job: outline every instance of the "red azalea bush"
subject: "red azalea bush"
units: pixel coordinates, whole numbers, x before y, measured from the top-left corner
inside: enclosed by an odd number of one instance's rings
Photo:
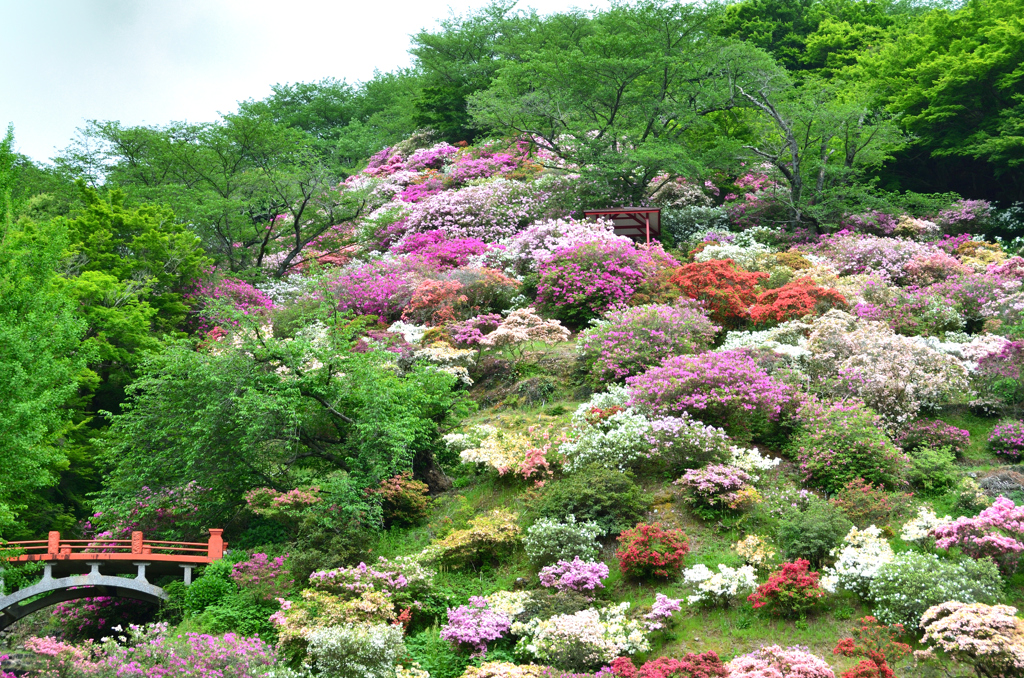
[[[710,651],[700,654],[688,653],[681,659],[666,657],[660,657],[646,662],[638,669],[628,657],[620,657],[614,660],[610,666],[612,675],[622,678],[728,678],[729,672],[726,667],[715,652]]]
[[[459,307],[465,307],[468,300],[465,294],[462,294],[462,284],[456,281],[423,280],[414,290],[411,299],[402,314],[402,320],[432,325],[436,326],[459,320]]]
[[[425,519],[429,503],[428,493],[429,489],[425,483],[413,479],[411,472],[407,471],[392,477],[382,480],[379,487],[369,491],[381,497],[385,525],[389,527],[394,525],[401,526],[415,525]]]
[[[750,318],[756,323],[780,322],[801,317],[815,313],[823,313],[834,308],[846,308],[848,304],[844,296],[834,289],[820,287],[810,278],[805,277],[794,280],[777,289],[769,290],[758,295],[756,299],[756,304],[749,309]]]
[[[970,433],[966,430],[951,426],[940,420],[919,419],[911,423],[894,438],[894,443],[906,452],[911,452],[920,448],[940,449],[947,447],[958,457],[962,456],[970,444]]]
[[[677,529],[667,529],[660,523],[647,524],[639,523],[635,528],[624,530],[618,538],[619,547],[616,553],[621,571],[628,576],[639,578],[649,578],[654,577],[669,578],[680,569],[683,559],[689,551],[690,547],[685,533]]]
[[[732,350],[688,356],[669,357],[659,366],[626,380],[632,391],[632,403],[648,407],[654,414],[664,416],[677,416],[683,411],[707,424],[733,430],[747,428],[751,414],[757,412],[769,418],[777,418],[795,396],[793,388],[774,378],[761,368],[753,354],[745,350]]]
[[[833,654],[850,657],[863,657],[862,661],[855,667],[842,674],[840,678],[895,678],[895,674],[889,666],[888,661],[896,662],[908,656],[911,650],[909,645],[898,640],[904,632],[903,624],[881,625],[874,616],[866,616],[859,620],[861,625],[852,630],[853,637],[841,639],[833,650]]]
[[[888,525],[893,521],[907,516],[910,512],[913,494],[903,492],[885,492],[881,486],[877,487],[861,478],[854,478],[830,499],[830,503],[839,508],[854,525],[862,529],[874,524],[880,527]]]
[[[638,247],[627,240],[598,240],[572,245],[558,250],[538,267],[537,301],[541,309],[555,317],[578,326],[584,325],[608,309],[627,303],[646,278],[655,275],[660,268],[678,264],[658,247]]]
[[[735,326],[750,316],[748,310],[757,300],[755,289],[758,284],[769,277],[766,273],[745,271],[737,267],[732,259],[724,259],[683,265],[671,278],[670,282],[680,287],[686,296],[703,302],[710,313],[711,319],[726,326]]]
[[[753,603],[755,609],[764,608],[770,615],[791,618],[800,617],[814,610],[827,594],[819,585],[819,573],[810,571],[809,560],[799,559],[794,562],[786,563],[753,593],[748,596],[748,601]]]

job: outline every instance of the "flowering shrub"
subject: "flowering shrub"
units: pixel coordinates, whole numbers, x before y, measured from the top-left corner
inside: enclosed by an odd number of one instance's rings
[[[750,318],[756,323],[781,322],[816,313],[821,313],[836,307],[843,308],[847,307],[847,299],[836,290],[818,286],[811,278],[800,278],[785,284],[779,288],[763,292],[756,297],[756,303],[749,310]]]
[[[266,553],[254,553],[249,560],[236,563],[232,566],[231,577],[240,588],[252,592],[256,597],[268,600],[286,595],[288,590],[294,582],[284,568],[285,555],[271,558]]]
[[[488,250],[489,246],[478,239],[468,238],[449,240],[443,231],[436,230],[422,233],[411,233],[392,249],[393,253],[414,255],[429,268],[444,271],[467,265],[473,257],[477,257]]]
[[[166,622],[145,626],[130,626],[128,632],[106,639],[99,644],[74,645],[61,642],[52,637],[30,638],[25,642],[25,648],[45,659],[45,668],[39,675],[50,676],[95,675],[100,676],[165,676],[169,678],[182,678],[198,676],[222,676],[226,678],[249,678],[261,674],[275,664],[276,656],[272,647],[258,638],[248,638],[232,633],[216,636],[194,633],[170,636]]]
[[[682,658],[659,657],[644,663],[638,669],[628,657],[621,657],[612,662],[610,667],[612,675],[624,678],[728,678],[730,674],[727,665],[723,664],[715,652],[710,651],[700,654],[688,653]]]
[[[664,628],[664,621],[670,620],[675,612],[681,610],[682,599],[672,599],[661,593],[656,593],[655,600],[650,611],[643,615],[644,619],[648,620],[645,624],[648,631],[654,631]]]
[[[441,628],[440,637],[459,647],[468,648],[473,651],[473,656],[483,656],[486,652],[488,642],[499,639],[508,631],[511,625],[511,619],[508,615],[489,609],[487,599],[480,597],[470,597],[468,606],[464,605],[447,611],[447,623]]]
[[[979,231],[981,226],[990,216],[993,209],[990,202],[983,200],[975,200],[959,199],[948,208],[940,211],[936,218],[938,223],[946,233],[954,233],[969,230]]]
[[[976,559],[991,558],[1003,573],[1010,574],[1016,571],[1024,546],[1024,506],[1018,508],[1011,499],[999,495],[992,504],[975,517],[961,517],[949,524],[938,526],[933,530],[938,548],[946,549],[957,547],[966,554]]]
[[[551,674],[551,668],[534,665],[518,665],[507,662],[484,662],[479,667],[469,666],[460,678],[548,678]],[[429,678],[429,676],[424,676],[419,678]]]
[[[634,528],[623,531],[618,538],[619,547],[616,553],[621,571],[628,576],[639,578],[650,578],[654,577],[669,578],[681,567],[682,561],[690,549],[686,536],[680,529],[665,529],[661,523],[647,524],[640,523]]]
[[[699,564],[684,571],[683,577],[686,582],[697,586],[697,593],[688,597],[687,602],[692,605],[700,603],[707,605],[729,605],[736,597],[749,595],[757,586],[757,580],[756,573],[753,567],[748,565],[736,569],[719,563],[717,574],[703,564]]]
[[[518,514],[495,508],[491,513],[478,516],[470,521],[468,528],[454,531],[443,539],[434,541],[423,551],[424,559],[450,564],[477,563],[497,558],[511,551],[520,542],[520,529],[517,522]]]
[[[394,666],[400,656],[404,654],[403,632],[400,626],[377,624],[346,624],[315,629],[308,634],[308,666],[319,673],[340,678],[390,678],[394,673]]]
[[[924,286],[943,281],[949,278],[968,273],[969,269],[963,266],[957,259],[942,251],[937,251],[916,255],[904,266],[905,282],[911,285]]]
[[[887,281],[898,282],[904,277],[906,265],[916,256],[929,254],[930,250],[929,246],[910,240],[840,232],[836,234],[823,236],[819,244],[810,247],[814,254],[826,257],[833,263],[839,275],[873,274]]]
[[[904,524],[901,530],[900,537],[905,542],[922,542],[935,539],[931,533],[934,528],[951,523],[953,519],[949,516],[939,518],[930,507],[924,506],[919,509],[917,516]]]
[[[751,477],[743,470],[733,466],[717,464],[712,464],[702,468],[689,470],[673,484],[684,487],[685,494],[684,498],[692,507],[696,513],[710,517],[728,509],[736,510],[744,507],[751,499]]]
[[[911,650],[910,646],[897,640],[904,632],[904,628],[900,623],[888,626],[879,624],[877,619],[871,616],[866,616],[859,620],[860,625],[852,630],[853,636],[840,640],[833,650],[833,654],[851,657],[863,657],[862,661],[853,669],[842,674],[841,678],[858,678],[872,676],[895,678],[895,675],[889,666],[889,662],[898,662],[909,654]]]
[[[517,623],[512,626],[512,633],[522,636],[517,645],[517,651],[561,668],[576,670],[592,669],[612,661],[618,657],[648,651],[650,647],[640,621],[625,618],[630,603],[624,602],[618,605],[599,610],[591,608],[573,614],[557,615],[544,620],[533,620],[527,623]]]
[[[106,596],[97,596],[60,603],[53,607],[51,621],[59,632],[60,637],[66,641],[73,641],[90,638],[95,640],[107,635],[114,621],[122,625],[137,621],[141,623],[151,617],[152,611],[146,603],[132,599]],[[13,582],[7,581],[8,592],[14,591]],[[8,570],[7,578],[11,579],[12,571]]]
[[[1024,422],[1016,421],[1005,421],[999,423],[991,432],[988,439],[990,449],[997,454],[1004,455],[1015,460],[1019,458],[1024,449]]]
[[[186,294],[185,298],[203,298],[228,304],[232,308],[245,314],[261,314],[274,309],[275,305],[271,297],[247,282],[229,277],[224,277],[210,281],[200,281],[193,290]]]
[[[977,362],[977,374],[985,389],[1000,401],[1008,405],[1014,405],[1024,400],[1024,342],[1014,341],[1002,344],[998,349],[980,357]]]
[[[1002,594],[1002,583],[996,565],[988,560],[969,560],[960,561],[940,560],[935,554],[912,552],[899,553],[895,559],[879,568],[870,585],[868,597],[874,604],[873,613],[884,624],[901,624],[908,628],[916,628],[923,613],[930,607],[950,600],[991,603],[997,603]]]
[[[352,598],[366,591],[378,592],[394,602],[395,607],[408,607],[415,604],[415,599],[423,597],[428,593],[432,585],[434,573],[421,565],[412,557],[398,557],[390,559],[379,557],[377,563],[372,567],[362,563],[353,567],[318,571],[311,574],[309,580],[314,588]]]
[[[801,617],[815,609],[826,594],[819,584],[819,574],[809,570],[810,563],[806,560],[799,559],[791,563],[784,563],[779,571],[775,572],[766,583],[760,585],[755,592],[749,595],[747,600],[753,604],[754,609],[763,609],[772,616],[791,617]]]
[[[526,185],[510,180],[499,179],[480,185],[468,186],[452,191],[443,191],[408,205],[405,227],[410,232],[441,230],[450,238],[475,238],[487,243],[492,243],[514,234],[535,219],[544,199],[543,195]]]
[[[379,486],[370,491],[382,499],[384,520],[387,526],[398,525],[396,526],[414,525],[420,522],[426,517],[429,500],[428,493],[429,489],[426,483],[412,479],[412,472],[407,471],[392,477],[382,480]]]
[[[628,301],[644,281],[661,267],[673,266],[677,263],[657,248],[636,247],[629,241],[600,240],[571,246],[558,250],[538,267],[538,301],[544,311],[576,325],[583,325],[603,312]]]
[[[694,262],[701,263],[717,260],[730,260],[737,267],[749,270],[759,268],[759,264],[772,260],[772,249],[763,243],[752,240],[744,243],[736,242],[725,242],[705,241],[699,249],[692,252]],[[713,237],[709,233],[707,237]]]
[[[970,435],[969,431],[948,425],[940,420],[919,419],[911,423],[900,432],[894,439],[894,443],[905,451],[910,452],[922,447],[933,448],[939,448],[948,447],[958,457],[962,456],[970,444]]]
[[[729,678],[834,678],[835,674],[824,660],[810,652],[807,648],[796,646],[783,649],[779,645],[763,646],[755,652],[737,657],[726,664]]]
[[[489,425],[478,426],[468,437],[445,436],[449,446],[464,447],[460,452],[460,458],[465,463],[477,463],[484,464],[494,469],[502,476],[510,473],[528,479],[549,472],[549,464],[546,457],[549,446],[546,442],[535,440],[532,436],[501,430]]]
[[[920,625],[924,630],[922,642],[940,650],[960,662],[974,665],[978,675],[993,676],[1019,675],[1024,669],[1024,620],[1016,616],[1017,608],[1005,605],[991,605],[950,601],[929,608],[921,617]]]
[[[592,521],[577,522],[575,516],[570,514],[562,521],[546,518],[540,518],[527,530],[523,542],[528,557],[537,565],[546,565],[565,558],[582,559],[588,562],[596,559],[601,547],[597,540],[603,533],[602,528]]]
[[[667,358],[660,367],[653,368],[640,375],[628,378],[627,383],[633,392],[632,404],[644,405],[657,415],[677,416],[684,411],[707,424],[722,426],[727,431],[744,428],[753,411],[771,418],[777,417],[794,396],[792,388],[767,374],[759,365],[751,353],[740,350]]]
[[[769,544],[766,539],[758,535],[751,534],[732,545],[732,549],[748,564],[759,570],[768,567],[776,555],[776,551]]]
[[[711,323],[699,308],[686,305],[646,305],[610,311],[600,320],[594,321],[591,327],[581,332],[577,342],[577,352],[585,361],[593,377],[602,382],[617,380],[637,374],[660,363],[667,357],[701,352],[707,349],[719,328]]]
[[[725,326],[734,326],[749,316],[747,309],[756,302],[755,288],[763,280],[768,278],[768,274],[757,272],[747,272],[735,267],[733,260],[726,259],[683,265],[669,281],[681,288],[687,297],[701,301],[709,311],[711,319]]]
[[[891,489],[900,485],[909,467],[908,458],[892,444],[880,425],[880,418],[860,403],[823,403],[814,398],[803,402],[795,417],[801,426],[790,442],[790,449],[796,458],[807,481],[830,492],[837,492],[858,477]]]
[[[830,569],[825,571],[821,581],[822,587],[831,592],[841,589],[852,591],[863,597],[867,595],[871,581],[877,574],[880,567],[894,560],[895,555],[890,545],[881,535],[881,530],[872,525],[862,530],[853,527],[844,539],[843,544],[831,553],[836,562]]]
[[[551,319],[542,319],[533,308],[523,308],[514,310],[498,323],[494,331],[482,336],[477,343],[481,346],[506,349],[516,358],[521,357],[525,345],[530,342],[542,342],[550,345],[569,340],[570,332],[559,321]]]
[[[709,463],[724,463],[730,459],[729,439],[724,430],[704,424],[693,418],[685,411],[676,417],[660,417],[650,420],[645,439],[651,446],[650,454],[660,461],[668,475],[673,476],[684,470],[701,467]]]
[[[521,232],[499,243],[500,249],[492,250],[485,259],[517,275],[524,275],[534,271],[540,263],[550,258],[556,251],[585,243],[590,243],[601,240],[618,241],[627,241],[626,237],[614,235],[614,223],[605,220],[591,221],[576,221],[571,218],[567,220],[555,219],[535,222]]]
[[[651,456],[652,451],[645,438],[651,428],[649,420],[635,409],[621,407],[628,400],[628,393],[623,387],[613,387],[605,394],[598,394],[579,406],[574,414],[568,440],[559,447],[559,453],[565,457],[565,470],[572,472],[594,463],[610,468],[624,469],[638,464]]]
[[[410,284],[411,278],[401,262],[392,260],[367,263],[344,269],[340,275],[331,281],[331,286],[335,291],[339,310],[350,310],[359,315],[377,315],[382,321],[397,319],[402,309],[398,294]]]
[[[857,527],[864,528],[870,525],[888,526],[893,520],[899,520],[907,514],[913,495],[901,492],[884,492],[881,487],[876,487],[861,478],[855,478],[848,483],[829,500],[831,504],[839,508],[848,519]]]
[[[604,587],[602,581],[609,576],[609,569],[604,563],[583,561],[577,556],[571,561],[560,560],[555,564],[542,568],[539,573],[541,585],[547,587],[553,587],[558,590],[589,591]]]

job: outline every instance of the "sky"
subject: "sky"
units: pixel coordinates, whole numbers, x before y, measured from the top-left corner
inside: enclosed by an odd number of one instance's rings
[[[410,65],[409,36],[424,28],[434,29],[439,19],[487,5],[487,0],[291,0],[287,2],[267,0],[0,0],[0,126],[14,123],[16,150],[38,161],[46,161],[70,144],[76,129],[90,119],[118,120],[127,125],[209,121],[234,109],[239,100],[266,98],[274,83],[305,82],[334,77],[352,82],[370,79],[375,69],[386,71]],[[587,0],[521,0],[521,4],[545,13],[594,4]]]

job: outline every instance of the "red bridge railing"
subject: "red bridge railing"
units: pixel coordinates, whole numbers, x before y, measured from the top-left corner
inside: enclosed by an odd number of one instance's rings
[[[120,540],[108,539],[84,539],[74,540],[62,539],[59,532],[50,531],[47,540],[11,541],[0,547],[0,558],[12,562],[78,560],[86,561],[107,560],[136,560],[167,561],[183,563],[208,563],[222,558],[228,544],[222,540],[223,529],[210,529],[210,539],[206,542],[179,542],[145,539],[141,531],[133,532],[131,539]],[[13,552],[18,555],[4,556],[4,552]]]

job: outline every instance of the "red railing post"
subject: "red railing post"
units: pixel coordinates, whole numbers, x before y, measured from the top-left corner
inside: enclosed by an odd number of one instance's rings
[[[60,535],[60,531],[48,531],[47,550],[47,555],[55,555],[59,553]]]
[[[133,531],[131,534],[131,554],[143,554],[143,532],[139,531]]]
[[[208,547],[207,556],[211,561],[219,559],[223,556],[224,546],[223,538],[222,537],[223,529],[209,529],[210,537],[208,543]]]

